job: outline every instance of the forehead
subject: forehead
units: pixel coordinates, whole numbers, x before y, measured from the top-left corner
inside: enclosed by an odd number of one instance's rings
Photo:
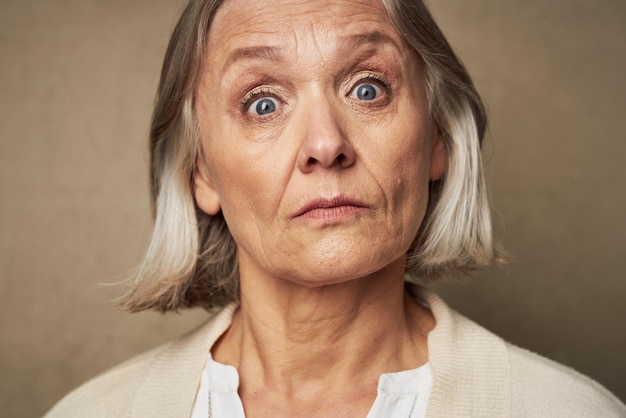
[[[396,41],[400,45],[403,41],[395,30],[380,0],[272,0],[268,1],[246,0],[227,0],[218,10],[209,31],[208,47],[214,53],[220,51],[225,53],[229,50],[260,45],[283,47],[288,44],[296,48],[313,45],[321,49],[326,45],[363,34],[373,33],[384,36]]]

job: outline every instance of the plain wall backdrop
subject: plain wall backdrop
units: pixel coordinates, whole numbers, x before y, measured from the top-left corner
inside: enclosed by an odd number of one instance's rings
[[[0,409],[4,417],[38,417],[70,389],[118,362],[187,331],[205,318],[202,310],[164,316],[155,313],[127,314],[118,311],[113,301],[121,288],[102,285],[120,280],[140,259],[151,229],[148,195],[146,142],[150,113],[166,43],[183,4],[181,0],[0,0],[0,277]],[[626,400],[626,283],[623,263],[626,258],[626,81],[626,2],[615,0],[562,0],[517,2],[497,0],[431,0],[432,11],[457,52],[465,62],[489,108],[491,126],[484,150],[497,230],[516,261],[508,267],[435,286],[453,306],[506,339],[575,368],[599,381]]]

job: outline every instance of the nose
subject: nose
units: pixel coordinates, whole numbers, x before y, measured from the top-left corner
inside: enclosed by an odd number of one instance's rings
[[[320,97],[303,111],[302,124],[306,128],[301,147],[298,152],[297,161],[298,168],[304,173],[309,173],[318,168],[347,168],[354,164],[355,158],[355,150],[346,137],[344,128],[342,124],[341,116],[324,97]]]

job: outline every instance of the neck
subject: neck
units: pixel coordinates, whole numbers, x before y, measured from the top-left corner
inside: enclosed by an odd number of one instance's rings
[[[214,359],[238,368],[241,379],[240,393],[266,388],[281,392],[290,397],[314,397],[318,393],[355,388],[355,382],[361,382],[363,391],[373,390],[374,395],[379,374],[415,368],[427,362],[427,334],[435,324],[430,312],[404,293],[404,264],[399,262],[381,271],[366,277],[336,284],[313,287],[298,285],[286,280],[262,279],[241,275],[241,305],[230,328],[213,350]]]

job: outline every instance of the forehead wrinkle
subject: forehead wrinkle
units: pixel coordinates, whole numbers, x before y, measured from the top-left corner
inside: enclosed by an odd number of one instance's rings
[[[286,59],[283,49],[273,46],[258,45],[254,46],[237,48],[229,54],[221,70],[221,74],[225,74],[231,66],[239,62],[248,60],[252,61],[285,63]],[[366,32],[368,33],[347,35],[339,38],[340,42],[340,49],[351,50],[356,50],[368,48],[374,48],[381,45],[390,45],[400,52],[402,48],[393,38],[379,31]],[[320,42],[315,35],[315,31],[311,31],[315,46],[319,53],[320,57],[322,57],[323,42]],[[299,48],[299,44],[298,37],[294,34],[293,38],[296,50]],[[340,55],[344,55],[342,50]]]
[[[291,28],[287,25],[268,24],[266,18],[257,23],[258,17],[239,13],[232,15],[228,12],[215,21],[209,37],[210,49],[221,50],[225,53],[225,59],[219,59],[223,64],[215,68],[220,76],[224,76],[234,64],[248,61],[252,64],[272,64],[282,68],[304,65],[310,70],[332,66],[337,57],[360,55],[370,56],[380,50],[389,48],[405,58],[409,55],[405,41],[390,24],[384,10],[382,16],[377,13],[370,14],[364,19],[352,19],[350,14],[344,16],[344,24],[334,25],[327,25],[327,19],[313,19],[320,11],[305,14],[292,12],[285,3],[276,7],[274,11],[285,8],[286,21],[300,21],[299,25]],[[311,61],[311,55],[305,52],[305,48],[314,48],[317,59]],[[226,1],[226,6],[233,5]],[[238,23],[233,25],[233,18]],[[229,45],[234,48],[229,52]],[[241,29],[247,25],[246,31]]]
[[[400,59],[409,59],[410,54],[409,48],[399,36],[395,37],[382,31],[375,29],[375,30],[352,34],[340,34],[336,36],[336,42],[330,44],[320,39],[319,31],[313,30],[307,31],[304,37],[310,37],[311,41],[309,44],[313,46],[317,52],[317,60],[314,64],[315,67],[328,67],[339,57],[343,58],[339,61],[344,65],[352,59],[358,58],[363,60],[378,54],[390,47],[391,56],[384,54],[389,58],[394,55]],[[302,35],[297,37],[294,33],[294,37],[295,50],[298,51],[301,45],[306,44]],[[295,57],[296,62],[301,61],[308,55],[296,52]]]
[[[345,43],[349,46],[347,47],[355,48],[363,46],[375,46],[389,44],[399,51],[403,50],[402,46],[398,44],[394,38],[380,31],[375,30],[375,31],[359,34],[355,34],[346,36]]]
[[[399,41],[388,35],[379,31],[375,30],[370,32],[353,34],[347,35],[339,38],[338,46],[335,54],[345,58],[344,63],[356,56],[359,60],[364,60],[382,53],[389,59],[394,56],[400,59],[406,59],[408,55],[403,43],[400,39]],[[390,47],[391,55],[384,51],[389,49],[386,47]]]
[[[260,46],[243,47],[237,48],[230,53],[221,69],[221,74],[225,74],[231,66],[238,62],[243,61],[275,62],[285,62],[285,57],[281,48],[270,46]]]
[[[367,55],[375,54],[382,47],[390,46],[394,50],[402,57],[407,57],[408,47],[402,38],[395,33],[389,34],[375,28],[374,30],[357,33],[339,34],[336,39],[336,47],[331,50],[329,56],[338,56],[347,57],[355,53],[360,54],[362,50]],[[320,56],[325,56],[321,51],[328,48],[323,41],[318,40],[314,33],[312,37]]]

